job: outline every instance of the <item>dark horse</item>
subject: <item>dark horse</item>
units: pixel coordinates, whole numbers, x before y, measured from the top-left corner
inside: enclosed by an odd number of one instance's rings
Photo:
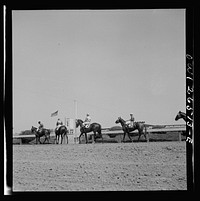
[[[40,137],[45,136],[45,139],[43,143],[44,144],[46,140],[47,140],[49,144],[50,136],[50,130],[48,129],[43,128],[41,131],[37,131],[37,128],[33,126],[32,125],[31,132],[34,133],[35,133],[36,139],[36,144],[38,144],[38,142],[41,143],[40,141]]]
[[[57,129],[55,129],[56,139],[56,144],[59,144],[59,139],[61,135],[61,145],[65,136],[67,139],[67,145],[68,143],[68,134],[67,136],[68,131],[66,126],[64,125],[61,126]]]
[[[186,114],[183,112],[179,111],[176,116],[175,119],[176,121],[182,118],[185,120],[186,123]]]
[[[121,123],[122,128],[124,132],[124,134],[122,142],[124,142],[125,136],[127,132],[129,138],[133,143],[133,141],[130,136],[130,132],[131,132],[137,129],[139,134],[138,141],[139,141],[141,134],[144,134],[145,138],[146,139],[147,139],[146,136],[146,127],[144,123],[136,122],[135,121],[133,127],[129,127],[126,123],[125,119],[124,121],[120,116],[115,122],[116,123]],[[143,129],[145,129],[145,132],[143,132]]]
[[[176,121],[182,118],[186,123],[186,114],[183,112],[179,111],[176,116],[175,118],[175,122]],[[182,135],[186,136],[184,135],[186,135],[186,131],[182,131]]]
[[[101,125],[97,123],[94,123],[90,124],[90,126],[88,128],[84,127],[83,122],[81,119],[77,119],[76,122],[76,127],[80,126],[80,131],[81,133],[79,137],[79,141],[80,143],[80,138],[84,133],[85,135],[85,139],[87,144],[88,142],[87,137],[87,133],[92,132],[94,133],[94,141],[95,143],[97,138],[102,138],[103,141],[101,130]],[[98,135],[95,134],[98,133]]]

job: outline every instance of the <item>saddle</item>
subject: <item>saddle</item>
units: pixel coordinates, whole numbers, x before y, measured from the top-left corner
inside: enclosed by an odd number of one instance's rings
[[[40,128],[40,130],[39,128],[37,132],[40,133],[44,130],[44,128]]]
[[[63,125],[58,125],[60,126],[56,127],[55,132],[58,132]]]
[[[126,124],[128,127],[129,128],[133,128],[135,126],[135,122],[129,122],[131,121],[127,122]]]
[[[86,124],[85,126],[84,124],[84,128],[89,128],[90,126],[90,124]]]
[[[44,130],[44,128],[42,128],[37,131],[37,135],[40,135],[38,136],[42,135],[42,134]]]

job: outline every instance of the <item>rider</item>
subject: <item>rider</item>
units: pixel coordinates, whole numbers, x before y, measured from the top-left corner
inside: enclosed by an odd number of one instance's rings
[[[126,122],[129,127],[133,127],[134,123],[134,119],[135,120],[133,116],[133,113],[130,113],[131,118],[129,118],[131,119]]]
[[[89,114],[87,114],[84,122],[83,121],[83,126],[88,127],[89,127],[91,120],[91,118]]]
[[[44,125],[40,122],[42,121],[38,121],[39,127],[38,125],[37,132],[41,131],[44,127]]]
[[[56,130],[58,130],[60,126],[64,125],[63,124],[63,122],[58,118],[56,125]]]

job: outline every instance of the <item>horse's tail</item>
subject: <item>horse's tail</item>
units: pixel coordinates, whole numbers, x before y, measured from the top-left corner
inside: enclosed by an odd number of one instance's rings
[[[99,129],[98,133],[102,141],[103,143],[103,141],[102,128],[100,124],[99,125]]]
[[[102,131],[101,133],[102,129],[102,128],[100,124],[99,125],[98,133],[102,138]]]
[[[148,125],[144,124],[144,135],[146,140],[148,141],[149,139],[147,135],[147,126]]]

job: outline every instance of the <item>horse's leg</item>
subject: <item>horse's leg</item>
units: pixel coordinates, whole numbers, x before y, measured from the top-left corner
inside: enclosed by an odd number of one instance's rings
[[[66,142],[66,137],[64,132],[63,137],[63,144],[67,143]]]
[[[146,130],[146,126],[144,126],[144,129],[143,134],[145,138],[146,142],[147,141]]]
[[[81,141],[80,142],[80,138],[83,134],[82,132],[79,136],[79,145]]]
[[[60,136],[59,134],[58,137],[57,144],[59,144]]]
[[[130,134],[131,133],[127,132],[128,136],[131,141],[132,143],[133,141],[130,136]]]
[[[62,141],[65,145],[66,141],[65,139],[66,139],[65,133],[63,133],[62,136]]]
[[[56,144],[59,144],[59,134],[57,134],[57,139]]]
[[[49,142],[48,138],[48,134],[46,137],[47,144]]]
[[[50,142],[50,133],[48,136],[48,145]]]
[[[63,142],[64,134],[61,134],[61,145]]]
[[[88,143],[87,138],[87,133],[85,133],[85,135],[86,145]]]
[[[138,143],[141,135],[141,131],[139,131],[139,132]]]
[[[124,142],[125,137],[126,133],[124,130],[123,140],[121,141]]]
[[[44,136],[45,138],[43,144],[46,142],[47,138],[47,132]]]
[[[66,135],[67,143],[68,145],[68,136],[66,132]]]
[[[47,140],[49,145],[50,137],[50,132],[48,130],[47,136]]]
[[[63,139],[63,135],[62,133],[60,137],[61,139],[61,143],[59,144],[62,144]]]
[[[63,136],[61,133],[60,138],[60,144],[62,144]]]
[[[64,135],[64,142],[66,145],[66,142],[67,134],[65,130]]]
[[[139,134],[138,141],[139,141],[141,135],[143,134],[145,138],[145,140],[147,140],[146,133],[146,128],[145,126],[145,131],[143,130],[144,128],[143,126],[142,128],[138,129]]]
[[[61,139],[61,145],[63,142],[63,135],[62,133],[60,137]]]
[[[66,145],[66,137],[67,137],[65,132],[64,135],[64,142]]]
[[[63,134],[63,136],[62,141],[64,145],[65,143],[65,134]]]
[[[101,132],[101,130],[99,130],[98,133],[101,137],[103,143],[103,136]]]
[[[96,143],[96,132],[94,130],[93,134],[94,132],[93,138],[93,142],[91,143]]]
[[[44,144],[47,139],[46,135],[43,143]]]

